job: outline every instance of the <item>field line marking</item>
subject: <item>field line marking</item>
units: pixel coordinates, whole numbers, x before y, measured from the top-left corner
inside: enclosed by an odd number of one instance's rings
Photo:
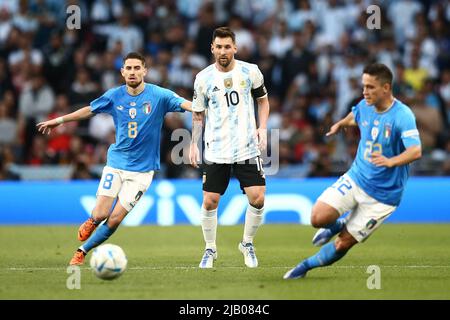
[[[7,271],[43,271],[62,270],[66,270],[68,267],[3,267],[5,268],[0,268],[0,270]],[[183,270],[192,269],[200,269],[196,266],[177,266],[173,267],[153,266],[155,267],[147,266],[138,266],[134,267],[129,267],[128,270],[168,270],[172,269],[176,270],[179,269]],[[439,268],[450,268],[450,265],[379,265],[380,268],[392,268],[409,269],[432,268],[430,269]],[[359,268],[364,269],[368,267],[364,265],[345,265],[341,266],[330,266],[326,268],[347,269],[357,269]],[[272,266],[262,267],[261,266],[257,269],[289,269],[294,266]],[[243,266],[220,266],[216,269],[241,269],[246,268]],[[90,269],[88,266],[84,266],[80,269]]]

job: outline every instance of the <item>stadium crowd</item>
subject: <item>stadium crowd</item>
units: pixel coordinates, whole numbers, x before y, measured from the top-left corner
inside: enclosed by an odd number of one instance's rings
[[[345,115],[362,98],[361,76],[364,65],[376,61],[387,64],[394,73],[394,96],[411,107],[416,117],[423,145],[423,158],[412,165],[412,175],[450,175],[450,1],[387,0],[383,1],[349,0],[140,0],[66,0],[0,0],[0,180],[25,179],[27,170],[51,167],[52,176],[57,177],[55,168],[64,166],[70,169],[67,178],[78,179],[97,178],[105,162],[107,148],[114,140],[114,126],[110,117],[102,114],[80,123],[67,123],[45,136],[38,133],[35,127],[36,123],[68,113],[88,104],[105,91],[121,84],[120,70],[123,56],[132,50],[144,53],[149,70],[146,81],[174,90],[181,96],[191,100],[196,73],[211,63],[210,43],[213,30],[218,26],[227,25],[235,31],[238,50],[236,58],[257,64],[263,73],[269,94],[271,111],[268,126],[274,136],[279,136],[279,170],[276,177],[311,177],[340,175],[349,167],[357,149],[358,131],[349,130],[334,139],[325,139],[324,134],[333,122]],[[163,167],[158,177],[197,177],[199,172],[189,166],[185,151],[186,165],[174,165],[170,152],[177,141],[171,141],[171,131],[181,128],[191,129],[191,114],[168,114],[163,128],[161,158]],[[72,4],[80,7],[81,28],[71,30],[66,23],[69,16],[65,9]],[[377,2],[381,11],[380,29],[368,29],[367,22],[372,13],[366,13],[368,7]]]

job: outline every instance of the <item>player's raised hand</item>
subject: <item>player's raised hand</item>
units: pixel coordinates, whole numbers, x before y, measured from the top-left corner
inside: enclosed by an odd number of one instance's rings
[[[371,163],[378,167],[383,166],[388,167],[392,167],[392,163],[391,159],[387,158],[378,152],[376,152],[371,154]]]
[[[199,168],[198,164],[200,161],[200,156],[198,146],[195,144],[190,144],[189,157],[190,164],[195,168]]]
[[[43,133],[41,134],[50,134],[51,130],[56,127],[60,125],[62,123],[61,120],[58,121],[59,118],[55,118],[57,119],[52,119],[47,121],[41,122],[36,125],[38,131],[41,132]]]
[[[340,125],[341,124],[338,123],[334,124],[326,134],[327,137],[335,134],[340,130]]]
[[[258,128],[257,130],[258,146],[261,152],[267,149],[267,129],[262,128]]]

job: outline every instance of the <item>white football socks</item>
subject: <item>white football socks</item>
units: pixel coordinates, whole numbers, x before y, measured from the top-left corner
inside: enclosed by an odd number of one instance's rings
[[[263,217],[264,208],[263,206],[260,210],[254,207],[249,204],[247,208],[245,220],[245,225],[244,229],[243,242],[246,243],[253,243],[253,240],[260,225],[262,221]]]
[[[216,241],[217,219],[217,208],[212,210],[206,210],[202,205],[201,210],[201,224],[204,238],[205,242],[205,249],[212,249],[216,252]]]

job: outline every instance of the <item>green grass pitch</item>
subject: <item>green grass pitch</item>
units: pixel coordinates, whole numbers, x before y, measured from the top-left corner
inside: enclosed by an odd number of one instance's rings
[[[285,299],[289,300],[310,299],[450,299],[450,224],[385,224],[365,243],[356,246],[341,260],[332,266],[313,270],[303,279],[286,281],[282,279],[283,274],[302,259],[316,252],[318,248],[311,246],[311,239],[315,231],[312,227],[296,225],[262,225],[258,232],[255,243],[260,266],[256,270],[244,267],[243,258],[237,247],[242,235],[243,226],[218,226],[218,250],[219,256],[214,269],[202,270],[197,268],[204,248],[201,227],[185,226],[161,227],[156,226],[120,227],[107,243],[117,244],[123,248],[128,258],[128,268],[120,278],[112,281],[104,281],[95,277],[88,267],[89,255],[85,266],[81,268],[81,289],[70,290],[65,286],[68,278],[67,264],[79,243],[76,238],[78,226],[0,226],[0,299],[165,299],[170,300],[189,299]],[[366,268],[371,265],[379,265],[381,273],[381,289],[368,289],[367,284],[370,275]]]

